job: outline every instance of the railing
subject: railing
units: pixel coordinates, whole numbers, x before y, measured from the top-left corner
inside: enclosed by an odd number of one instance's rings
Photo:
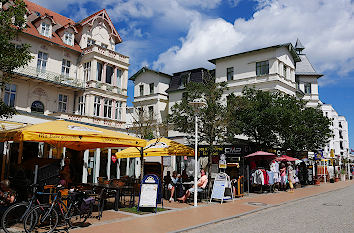
[[[38,69],[34,67],[27,66],[25,67],[21,67],[15,70],[14,72],[20,74],[28,76],[32,78],[38,79],[40,80],[47,81],[62,85],[69,86],[77,88],[83,88],[85,87],[84,82],[83,82],[75,77],[68,76],[44,70],[38,70]]]
[[[121,54],[112,50],[106,49],[108,48],[103,48],[102,46],[96,45],[92,45],[82,50],[82,52],[84,55],[89,54],[89,53],[94,52],[110,57],[118,60],[127,64],[129,64],[129,57]]]

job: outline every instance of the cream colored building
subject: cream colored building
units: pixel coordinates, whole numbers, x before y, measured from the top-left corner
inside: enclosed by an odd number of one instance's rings
[[[16,70],[16,77],[4,92],[14,97],[8,103],[21,112],[41,114],[58,118],[71,120],[120,129],[125,128],[127,91],[127,85],[129,58],[115,51],[115,45],[122,42],[106,11],[102,10],[77,23],[67,18],[26,0],[28,10],[27,17],[27,26],[14,43],[31,45],[30,51],[33,58],[28,65]]]
[[[5,103],[16,108],[18,114],[6,120],[10,123],[2,123],[4,128],[9,128],[15,125],[42,123],[50,120],[63,119],[103,127],[119,131],[126,132],[126,110],[129,57],[115,51],[115,45],[123,42],[121,38],[105,10],[99,11],[78,22],[54,12],[32,2],[25,0],[27,6],[26,21],[26,26],[13,43],[19,46],[23,44],[30,44],[32,59],[27,66],[15,70],[16,77],[6,87],[3,94]],[[84,152],[83,181],[96,182],[99,176],[110,176],[111,156],[117,148],[104,150],[104,160],[99,149]],[[120,177],[118,166],[115,177]],[[129,173],[129,160],[125,169]],[[107,165],[101,166],[104,161]]]

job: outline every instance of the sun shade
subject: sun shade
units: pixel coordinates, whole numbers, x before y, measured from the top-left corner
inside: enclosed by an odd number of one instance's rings
[[[146,156],[193,156],[194,154],[194,150],[189,147],[171,140],[166,138],[162,138],[158,139],[154,139],[148,142],[147,141],[147,145],[143,150],[143,155]],[[116,153],[116,157],[119,158],[134,158],[139,157],[141,156],[140,151],[138,148],[128,148],[126,149]]]
[[[142,147],[146,146],[146,141],[138,138],[114,131],[82,124],[70,122],[62,120],[57,120],[28,126],[11,130],[0,132],[0,141],[13,141],[18,142],[22,141],[43,142],[50,144],[58,148],[64,147],[79,151],[88,149],[114,147]]]

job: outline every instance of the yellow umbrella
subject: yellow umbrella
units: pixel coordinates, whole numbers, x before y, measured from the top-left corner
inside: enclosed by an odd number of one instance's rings
[[[166,138],[162,138],[158,139],[154,139],[148,142],[147,141],[147,145],[143,150],[143,156],[193,156],[194,154],[194,150],[189,147]],[[126,149],[116,153],[116,157],[119,158],[133,158],[140,157],[141,155],[140,150],[137,148],[128,148]]]
[[[82,124],[70,122],[62,120],[48,122],[0,132],[0,141],[12,141],[19,142],[24,141],[45,142],[58,148],[65,147],[79,151],[89,149],[111,147],[143,147],[147,144],[145,140],[114,131]]]

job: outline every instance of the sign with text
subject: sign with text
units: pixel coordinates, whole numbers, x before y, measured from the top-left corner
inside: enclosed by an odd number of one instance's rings
[[[139,208],[150,207],[156,208],[156,213],[157,211],[157,204],[159,188],[159,180],[157,176],[155,175],[145,175],[141,183],[138,208],[139,211]]]

